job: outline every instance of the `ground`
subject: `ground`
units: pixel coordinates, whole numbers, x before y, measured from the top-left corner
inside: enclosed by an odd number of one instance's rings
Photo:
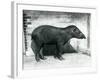
[[[73,53],[69,54],[67,53],[63,55],[63,56],[65,60],[59,61],[61,60],[56,59],[52,56],[46,56],[47,59],[45,60],[41,60],[40,62],[36,62],[35,57],[34,59],[34,55],[28,56],[24,56],[24,69],[40,69],[55,68],[59,68],[63,67],[61,68],[75,67],[87,67],[91,66],[91,56],[80,53]]]

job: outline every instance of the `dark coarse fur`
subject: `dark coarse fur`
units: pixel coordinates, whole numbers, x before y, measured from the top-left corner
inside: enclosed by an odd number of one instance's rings
[[[52,45],[50,44],[55,45],[56,45],[56,49],[57,49],[54,55],[56,55],[54,56],[61,60],[63,60],[62,54],[63,52],[63,47],[67,42],[68,44],[68,41],[72,38],[76,38],[81,39],[85,38],[84,34],[74,25],[71,25],[67,27],[63,28],[59,28],[54,26],[48,25],[42,25],[38,27],[32,32],[31,39],[32,37],[32,42],[31,47],[35,54],[35,57],[36,61],[39,61],[41,57],[41,59],[46,59],[43,54],[44,53],[40,53],[41,48],[43,48],[45,44]]]

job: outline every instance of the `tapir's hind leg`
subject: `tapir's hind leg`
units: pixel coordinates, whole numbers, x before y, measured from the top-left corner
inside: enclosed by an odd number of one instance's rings
[[[43,47],[40,51],[40,58],[43,60],[48,59],[44,57],[43,53],[42,49],[43,51]]]
[[[39,58],[40,50],[40,46],[38,46],[36,42],[33,40],[32,39],[31,46],[31,47],[35,55],[35,58],[37,62],[40,61],[40,56]]]

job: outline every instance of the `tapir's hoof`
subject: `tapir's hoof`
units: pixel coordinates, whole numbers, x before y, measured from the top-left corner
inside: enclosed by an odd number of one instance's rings
[[[54,56],[55,59],[57,59],[57,56]]]
[[[40,59],[36,59],[37,62],[40,62]]]
[[[45,60],[48,58],[44,57],[40,59]]]
[[[57,58],[60,60],[66,60],[62,57]]]

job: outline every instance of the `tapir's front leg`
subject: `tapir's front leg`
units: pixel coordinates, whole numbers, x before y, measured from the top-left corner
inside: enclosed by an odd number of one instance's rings
[[[57,49],[58,51],[57,56],[59,60],[64,60],[63,56],[62,58],[63,48],[63,43],[62,42],[58,42],[57,45]]]

